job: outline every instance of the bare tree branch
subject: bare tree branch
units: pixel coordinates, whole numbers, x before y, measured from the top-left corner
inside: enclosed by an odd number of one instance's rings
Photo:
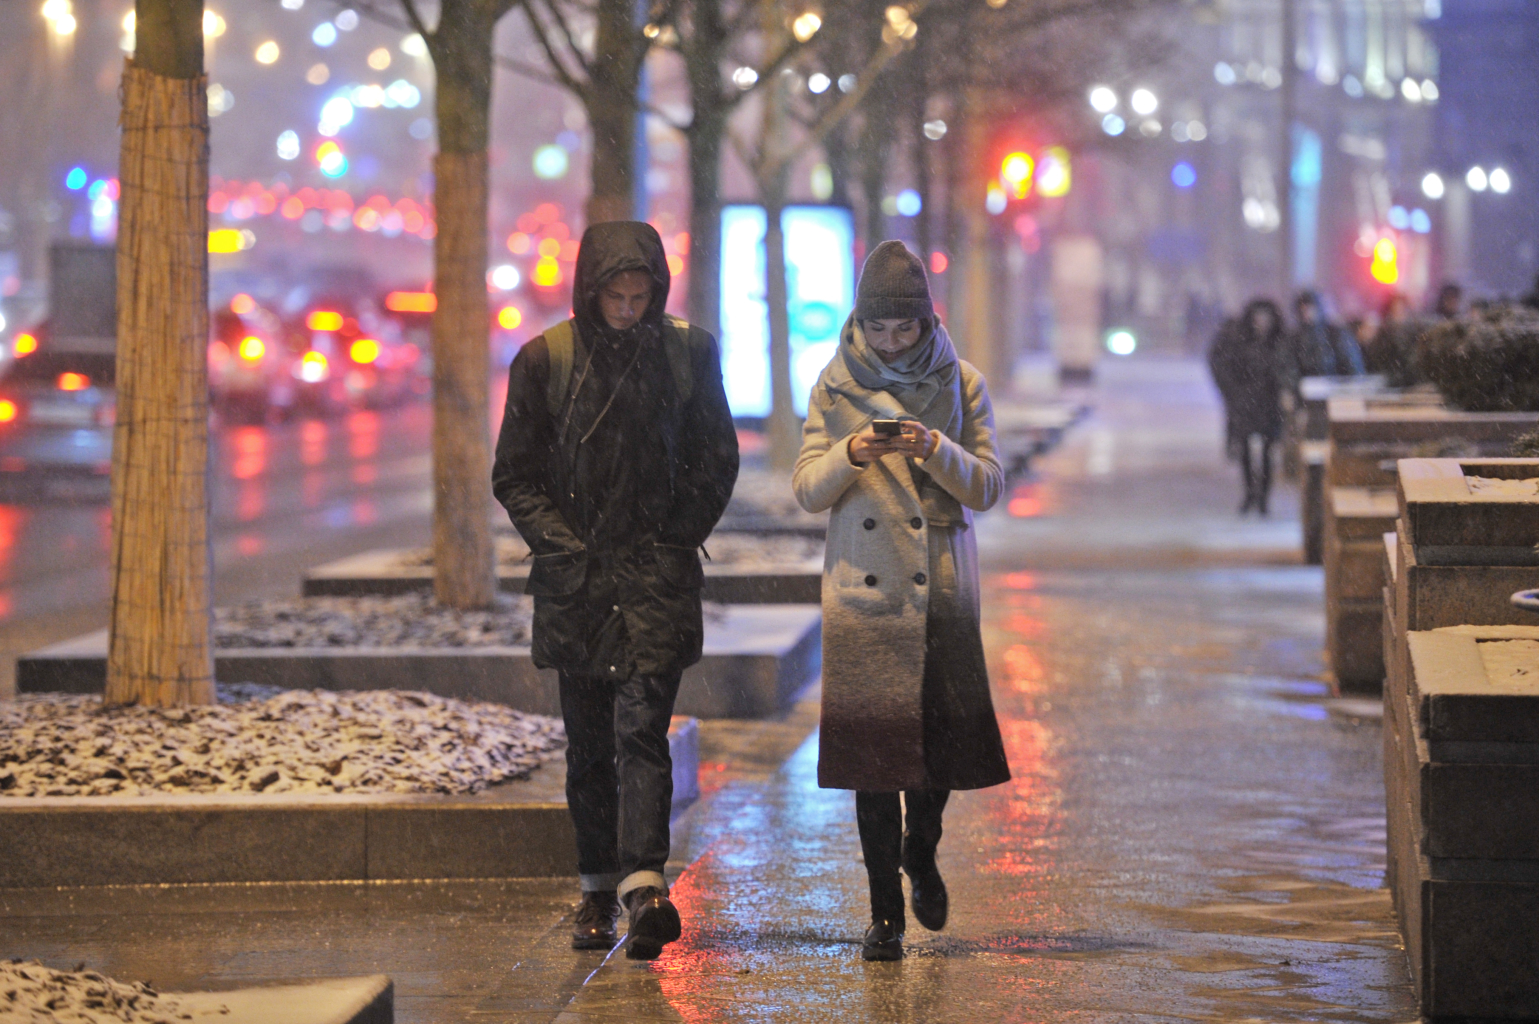
[[[551,0],[546,0],[546,9],[557,25],[573,58],[581,70],[585,78],[592,79],[591,66],[582,52],[568,23],[560,11],[559,5]],[[531,6],[534,0],[525,0]],[[532,16],[532,5],[529,9]]]
[[[533,0],[525,0],[523,7],[527,19],[541,48],[545,53],[548,61],[561,84],[585,102],[588,94],[586,82],[579,82],[568,70],[558,55],[545,28],[534,11]]]
[[[431,46],[433,39],[433,34],[428,31],[416,5],[415,0],[400,0],[412,28]]]

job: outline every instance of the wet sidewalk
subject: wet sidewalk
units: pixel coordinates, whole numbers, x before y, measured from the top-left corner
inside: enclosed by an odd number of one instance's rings
[[[704,737],[704,798],[677,822],[674,896],[685,918],[685,937],[650,964],[565,949],[572,885],[563,881],[347,886],[186,887],[0,894],[0,956],[41,956],[58,967],[76,962],[185,989],[381,971],[396,979],[397,1021],[976,1022],[1171,1020],[1404,1021],[1416,1018],[1384,875],[1379,723],[1370,704],[1329,700],[1320,675],[1323,622],[1321,570],[1299,564],[1292,494],[1280,490],[1270,520],[1237,519],[1237,474],[1222,458],[1219,415],[1197,362],[1116,364],[1088,395],[1096,410],[978,530],[985,571],[985,630],[1000,721],[1015,777],[1008,785],[952,797],[939,858],[953,902],[948,929],[932,935],[911,921],[905,961],[868,965],[858,955],[868,910],[851,793],[817,789],[815,707],[804,703],[782,723],[713,723]]]

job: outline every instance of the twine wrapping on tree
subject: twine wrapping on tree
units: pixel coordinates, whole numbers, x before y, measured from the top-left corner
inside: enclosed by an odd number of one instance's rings
[[[112,468],[112,597],[107,687],[107,703],[165,706],[214,702],[208,507],[207,258],[208,124],[205,76],[188,79],[163,77],[136,67],[130,58],[122,82],[119,236],[117,246],[117,405]]]

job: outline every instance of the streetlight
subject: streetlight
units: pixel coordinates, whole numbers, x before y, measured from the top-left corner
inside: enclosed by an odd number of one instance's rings
[[[1445,193],[1445,182],[1437,172],[1428,171],[1421,180],[1421,190],[1428,199],[1437,200],[1442,198]]]
[[[1098,85],[1091,89],[1089,96],[1089,102],[1093,109],[1100,113],[1105,114],[1109,113],[1116,108],[1118,101],[1117,93],[1110,87],[1103,85]]]
[[[1152,115],[1158,108],[1158,99],[1152,91],[1146,88],[1138,88],[1131,94],[1130,103],[1134,112],[1142,116]]]
[[[1477,165],[1470,168],[1466,175],[1466,183],[1471,190],[1477,192],[1485,192],[1490,181],[1486,172],[1481,166]]]
[[[1492,191],[1502,195],[1509,192],[1512,186],[1511,176],[1504,168],[1498,167],[1489,173],[1489,184]]]

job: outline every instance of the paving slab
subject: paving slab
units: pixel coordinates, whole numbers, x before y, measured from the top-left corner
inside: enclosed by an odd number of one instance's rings
[[[300,689],[358,690],[369,689],[423,690],[450,697],[496,701],[524,711],[550,715],[560,714],[557,673],[536,668],[527,646],[436,649],[332,648],[228,648],[215,651],[215,670],[221,679]],[[675,710],[680,714],[698,717],[758,717],[779,713],[821,669],[821,609],[815,605],[723,605],[720,617],[707,617],[703,659],[685,672]],[[98,693],[105,687],[107,632],[101,630],[23,655],[17,660],[16,679],[18,692]]]
[[[149,796],[0,798],[0,888],[105,885],[368,881],[563,876],[575,873],[575,837],[565,801],[565,762],[559,755],[524,779],[466,795],[412,794],[170,794]],[[680,811],[699,796],[700,734],[697,720],[676,716],[668,737],[674,772],[674,808]]]

